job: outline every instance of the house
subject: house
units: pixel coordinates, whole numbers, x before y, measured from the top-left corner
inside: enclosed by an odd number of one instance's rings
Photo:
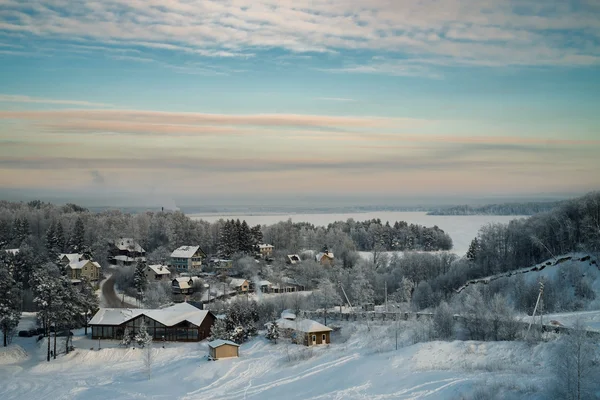
[[[287,336],[291,337],[294,342],[299,344],[303,344],[307,346],[326,344],[330,344],[330,334],[333,329],[326,326],[315,321],[307,319],[299,320],[290,320],[282,318],[276,321],[276,322],[280,330]]]
[[[210,331],[216,318],[210,311],[199,309],[185,302],[161,309],[135,309],[113,308],[100,308],[89,323],[92,328],[92,339],[112,339],[121,340],[126,327],[132,336],[138,333],[142,322],[146,325],[147,332],[156,340],[191,342],[195,342],[203,340],[210,336]]]
[[[330,251],[325,251],[327,252],[322,252],[318,253],[315,257],[317,262],[324,266],[330,266],[334,265],[334,254]]]
[[[146,277],[147,281],[165,281],[170,279],[170,273],[169,269],[165,266],[161,265],[148,265],[146,271]]]
[[[288,264],[294,265],[300,263],[301,261],[301,260],[300,256],[296,254],[291,254],[293,255],[287,255],[286,262]]]
[[[206,257],[206,253],[198,246],[182,246],[172,252],[171,257],[171,267],[172,267],[179,272],[184,271],[195,273],[199,273],[201,270],[202,260]]]
[[[209,360],[216,360],[226,358],[239,357],[239,345],[231,341],[225,340],[215,340],[208,343],[209,351]]]
[[[283,310],[281,314],[281,319],[292,320],[292,321],[296,319],[296,315],[290,310]]]
[[[80,283],[81,279],[85,278],[90,281],[96,281],[100,279],[101,266],[97,262],[89,260],[83,259],[77,261],[71,262],[66,265],[67,275],[71,280],[75,284]]]
[[[257,285],[256,289],[263,293],[270,293],[271,291],[272,284],[270,281],[266,280],[261,280],[259,281],[258,281],[256,285]]]
[[[249,289],[249,283],[246,279],[236,278],[231,278],[229,281],[229,286],[234,289],[239,293],[247,293]]]
[[[287,293],[292,292],[303,291],[305,288],[292,278],[287,277],[283,277],[280,282],[271,285],[271,293]]]
[[[193,279],[190,277],[180,277],[172,280],[172,294],[189,294],[193,293]]]
[[[260,255],[264,258],[271,257],[273,252],[274,246],[269,244],[259,244],[258,247]]]
[[[109,251],[109,260],[112,265],[132,265],[138,261],[145,262],[146,260],[146,254],[144,249],[132,238],[120,238],[111,243]]]

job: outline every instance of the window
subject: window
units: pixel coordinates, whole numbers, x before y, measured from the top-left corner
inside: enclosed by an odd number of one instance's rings
[[[316,335],[312,335],[312,341],[315,342],[316,342]]]

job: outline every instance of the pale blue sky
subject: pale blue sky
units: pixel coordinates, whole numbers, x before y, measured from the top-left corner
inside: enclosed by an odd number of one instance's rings
[[[413,196],[562,193],[596,190],[600,183],[600,115],[600,7],[596,1],[391,1],[387,0],[305,1],[203,1],[113,0],[98,2],[69,0],[3,1],[0,7],[0,187],[12,190],[58,190],[67,193],[134,193],[141,196],[162,191],[181,197],[257,194],[364,194],[365,188],[375,196]]]

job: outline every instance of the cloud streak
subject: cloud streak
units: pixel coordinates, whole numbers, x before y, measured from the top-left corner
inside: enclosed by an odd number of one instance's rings
[[[9,103],[22,103],[43,104],[66,105],[86,107],[108,107],[106,108],[114,107],[114,105],[108,104],[85,101],[75,100],[51,99],[18,95],[0,94],[0,102]]]
[[[600,64],[600,10],[591,2],[580,2],[576,8],[561,0],[548,0],[541,3],[535,0],[511,1],[447,0],[442,3],[432,0],[419,1],[407,0],[353,0],[340,2],[304,0],[285,2],[278,0],[200,1],[174,0],[167,2],[156,0],[114,0],[99,2],[68,0],[42,0],[32,3],[15,0],[5,0],[0,18],[0,32],[8,35],[16,33],[44,39],[81,40],[89,46],[106,44],[162,50],[214,58],[253,57],[263,50],[280,49],[293,54],[324,53],[352,60],[352,53],[368,51],[407,61],[369,62],[355,62],[331,71],[413,76],[422,74],[435,77],[425,66],[464,65],[495,67],[511,65],[522,66],[594,66]]]

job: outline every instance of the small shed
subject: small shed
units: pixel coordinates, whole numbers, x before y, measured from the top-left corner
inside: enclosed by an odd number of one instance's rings
[[[231,341],[218,339],[220,340],[215,340],[208,343],[209,349],[209,359],[214,360],[222,359],[227,358],[239,357],[239,345]]]

